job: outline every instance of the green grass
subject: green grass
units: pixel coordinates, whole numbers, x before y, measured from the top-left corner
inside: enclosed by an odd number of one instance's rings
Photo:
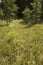
[[[20,23],[24,20],[19,19],[21,20],[14,20],[7,26],[0,26],[0,65],[43,65],[43,24],[37,24],[30,27],[27,26],[29,25],[23,24]],[[0,25],[5,23],[6,24],[4,21],[2,21],[4,22],[0,21]]]

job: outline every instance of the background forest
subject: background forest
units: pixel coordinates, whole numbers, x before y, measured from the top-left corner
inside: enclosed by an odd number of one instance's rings
[[[39,22],[41,18],[43,19],[43,3],[42,3],[43,1],[42,0],[23,0],[23,1],[22,0],[0,0],[0,19],[4,19],[7,20],[7,24],[9,20],[11,20],[11,19],[23,18],[26,21],[27,24],[30,19],[32,21],[33,20],[34,22],[31,23],[37,23],[37,20]],[[36,21],[36,22],[35,21]]]
[[[43,65],[43,0],[0,0],[0,65]]]

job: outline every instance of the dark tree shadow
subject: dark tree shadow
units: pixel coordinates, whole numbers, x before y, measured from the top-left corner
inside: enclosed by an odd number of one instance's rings
[[[22,21],[21,20],[20,24],[25,25],[27,25],[29,23]]]
[[[9,26],[6,24],[0,24],[0,27]]]
[[[30,28],[35,25],[38,24],[43,24],[43,20],[41,20],[37,22],[35,21],[37,20],[33,21],[32,21],[28,23],[24,21],[22,21],[19,23],[25,27],[23,28]],[[30,24],[29,25],[29,23],[30,23]]]
[[[23,27],[25,28],[29,28],[37,24],[36,22],[29,22],[21,21],[20,24],[25,26]]]

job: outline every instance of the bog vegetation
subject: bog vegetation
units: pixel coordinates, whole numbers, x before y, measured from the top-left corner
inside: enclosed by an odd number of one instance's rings
[[[43,0],[0,0],[0,65],[43,65]]]

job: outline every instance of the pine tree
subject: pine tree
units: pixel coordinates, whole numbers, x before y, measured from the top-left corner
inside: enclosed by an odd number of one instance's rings
[[[32,16],[36,24],[39,20],[40,22],[41,10],[41,0],[34,0],[33,4],[32,2],[33,10],[33,16]]]
[[[2,4],[4,13],[4,18],[8,21],[11,19],[16,17],[17,12],[18,8],[15,2],[15,0],[2,0]]]
[[[23,12],[25,22],[27,23],[31,21],[30,20],[32,12],[28,7],[26,7]]]

